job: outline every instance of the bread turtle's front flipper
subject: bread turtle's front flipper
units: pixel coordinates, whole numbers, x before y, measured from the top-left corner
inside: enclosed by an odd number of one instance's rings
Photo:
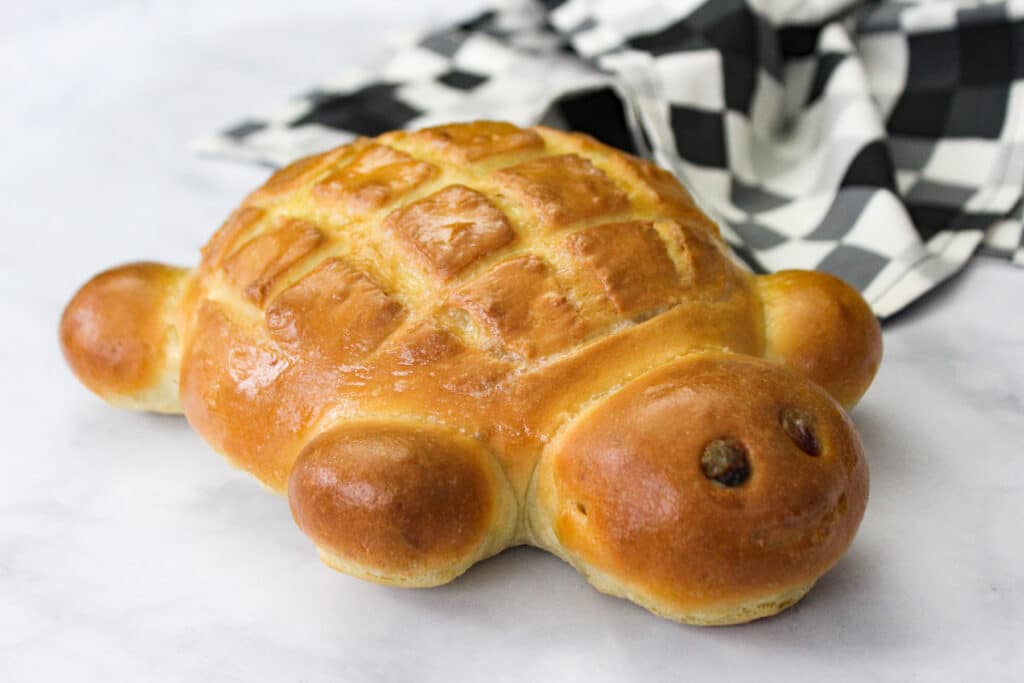
[[[881,361],[882,345],[880,326],[870,308],[857,291],[838,278],[823,272],[788,270],[756,278],[764,306],[766,347],[765,358],[794,369],[823,387],[847,409],[857,403],[872,381]]]
[[[296,522],[317,546],[325,564],[359,578],[404,587],[429,587],[449,582],[477,562],[506,548],[513,539],[519,508],[503,472],[493,455],[477,442],[433,425],[384,421],[339,425],[317,436],[302,451],[291,474],[288,487],[289,502]]]
[[[66,307],[60,322],[59,337],[64,355],[73,372],[86,387],[111,404],[119,407],[167,413],[181,413],[178,391],[179,359],[178,337],[175,322],[177,304],[183,292],[188,270],[155,263],[136,263],[113,268],[94,277],[81,288]]]
[[[796,373],[761,360],[732,354],[698,352],[643,375],[581,414],[545,449],[527,502],[534,541],[570,561],[601,591],[630,599],[663,616],[689,623],[728,625],[775,614],[798,600],[845,553],[864,513],[868,490],[867,471],[860,444],[845,413],[822,389]]]

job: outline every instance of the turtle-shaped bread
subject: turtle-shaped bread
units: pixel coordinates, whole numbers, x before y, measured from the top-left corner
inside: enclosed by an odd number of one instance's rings
[[[799,270],[757,277],[734,263],[716,227],[669,172],[582,135],[494,122],[475,122],[384,134],[303,159],[279,171],[245,200],[207,244],[194,271],[143,262],[106,271],[87,283],[68,304],[59,333],[67,361],[83,383],[115,406],[183,413],[211,446],[288,500],[295,519],[329,566],[367,580],[412,587],[443,585],[488,556],[522,543],[544,548],[575,566],[593,585],[672,619],[699,624],[737,623],[776,613],[796,601],[844,554],[867,504],[868,475],[859,440],[843,408],[857,402],[875,374],[881,351],[879,325],[858,293],[832,276]]]

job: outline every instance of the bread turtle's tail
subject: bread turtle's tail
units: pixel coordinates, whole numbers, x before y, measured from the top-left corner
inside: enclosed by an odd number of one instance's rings
[[[85,284],[70,301],[61,317],[59,334],[62,351],[73,372],[86,387],[111,404],[119,407],[168,413],[180,413],[178,382],[180,354],[177,329],[175,323],[177,305],[183,292],[189,270],[155,263],[135,263],[121,266],[100,273]]]

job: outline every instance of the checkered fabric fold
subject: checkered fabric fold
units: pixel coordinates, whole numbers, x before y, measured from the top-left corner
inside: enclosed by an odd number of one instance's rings
[[[675,172],[722,227],[736,254],[758,272],[800,267],[832,272],[858,287],[880,317],[892,316],[960,269],[976,253],[996,255],[1024,266],[1024,2],[887,2],[745,0],[517,0],[462,24],[421,35],[400,47],[386,62],[315,88],[268,115],[248,118],[197,145],[200,152],[278,165],[353,139],[395,129],[482,118],[545,124],[587,132],[614,146],[651,158]]]

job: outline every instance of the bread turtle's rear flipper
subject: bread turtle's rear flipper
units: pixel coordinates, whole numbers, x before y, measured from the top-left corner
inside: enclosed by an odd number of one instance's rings
[[[81,288],[66,307],[60,322],[60,341],[63,353],[73,372],[85,386],[111,404],[119,407],[169,413],[181,412],[178,395],[179,353],[175,323],[176,309],[189,271],[156,263],[136,263],[113,268],[94,277]]]

